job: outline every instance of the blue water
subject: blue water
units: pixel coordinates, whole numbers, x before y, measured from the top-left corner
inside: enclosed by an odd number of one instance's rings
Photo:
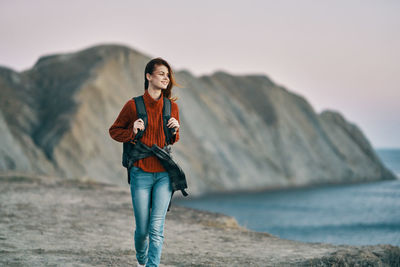
[[[378,155],[381,159],[385,166],[386,166],[391,170],[400,178],[400,149],[376,149],[376,151]]]
[[[251,193],[243,193],[210,195],[198,198],[176,200],[177,204],[198,209],[223,213],[235,217],[240,224],[250,229],[261,232],[267,232],[282,238],[307,242],[325,242],[335,244],[362,245],[389,244],[400,246],[400,180],[357,184],[328,186],[309,188]],[[400,173],[400,150],[388,150],[377,150],[377,153],[387,167],[395,173]]]

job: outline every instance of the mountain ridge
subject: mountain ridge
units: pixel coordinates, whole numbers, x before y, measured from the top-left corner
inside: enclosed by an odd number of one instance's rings
[[[262,75],[233,75],[223,71],[197,77],[186,70],[176,71],[176,78],[181,87],[174,87],[173,94],[177,95],[180,112],[182,138],[173,148],[175,157],[187,174],[189,187],[194,194],[212,191],[226,191],[238,189],[256,189],[260,187],[285,187],[336,182],[394,179],[394,175],[384,166],[373,150],[371,145],[356,124],[347,121],[338,111],[328,110],[317,113],[304,97],[274,83],[269,77]],[[48,55],[40,58],[31,69],[20,72],[0,67],[0,126],[7,134],[1,137],[0,142],[10,144],[0,151],[0,159],[5,159],[0,166],[0,171],[5,172],[14,170],[56,175],[67,178],[90,177],[101,182],[126,184],[126,171],[121,165],[122,144],[111,139],[108,130],[124,104],[135,95],[143,94],[144,66],[151,58],[129,47],[109,44],[90,47],[71,53]]]

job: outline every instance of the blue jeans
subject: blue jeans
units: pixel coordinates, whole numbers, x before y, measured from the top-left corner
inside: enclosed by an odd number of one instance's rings
[[[167,172],[157,172],[153,173],[144,171],[140,168],[133,166],[130,170],[130,174],[131,178],[130,185],[136,227],[134,235],[135,248],[136,252],[136,258],[141,265],[147,262],[146,267],[151,266],[159,266],[164,238],[163,234],[165,218],[172,192],[172,188],[169,176]]]

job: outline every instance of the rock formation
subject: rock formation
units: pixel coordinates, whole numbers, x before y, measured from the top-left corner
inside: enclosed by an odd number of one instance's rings
[[[187,175],[190,193],[195,195],[208,191],[254,190],[258,189],[288,187],[316,184],[357,182],[387,179],[395,179],[394,175],[383,165],[367,139],[356,125],[347,121],[339,112],[326,110],[318,114],[304,98],[275,83],[265,75],[232,75],[220,71],[208,76],[196,77],[186,70],[175,71],[177,80],[183,87],[174,87],[173,94],[179,97],[177,102],[180,108],[181,140],[173,147],[174,157],[181,165]],[[124,104],[134,96],[144,93],[144,68],[150,57],[128,47],[117,45],[99,45],[75,52],[41,57],[31,69],[19,73],[4,67],[0,69],[0,172],[17,172],[52,175],[73,179],[88,178],[102,182],[126,185],[126,171],[121,164],[122,144],[111,139],[108,130]]]

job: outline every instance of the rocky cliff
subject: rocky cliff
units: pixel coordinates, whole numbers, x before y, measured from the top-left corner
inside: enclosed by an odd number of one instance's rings
[[[174,156],[188,175],[189,193],[198,194],[207,191],[252,190],[257,189],[299,186],[313,184],[356,182],[396,178],[379,160],[367,138],[355,124],[347,121],[339,112],[326,110],[319,115],[304,98],[275,83],[266,76],[254,75],[238,76],[223,72],[216,72],[209,76],[196,77],[186,70],[176,71],[176,77],[182,88],[175,87],[172,92],[179,97],[177,102],[180,108],[181,130],[181,139],[174,147]],[[0,171],[54,175],[69,178],[88,178],[103,182],[126,185],[126,171],[121,164],[122,144],[111,139],[108,130],[126,101],[134,96],[143,94],[145,64],[152,58],[131,48],[117,45],[99,45],[75,52],[41,57],[31,69],[19,73],[4,67],[0,67]]]

